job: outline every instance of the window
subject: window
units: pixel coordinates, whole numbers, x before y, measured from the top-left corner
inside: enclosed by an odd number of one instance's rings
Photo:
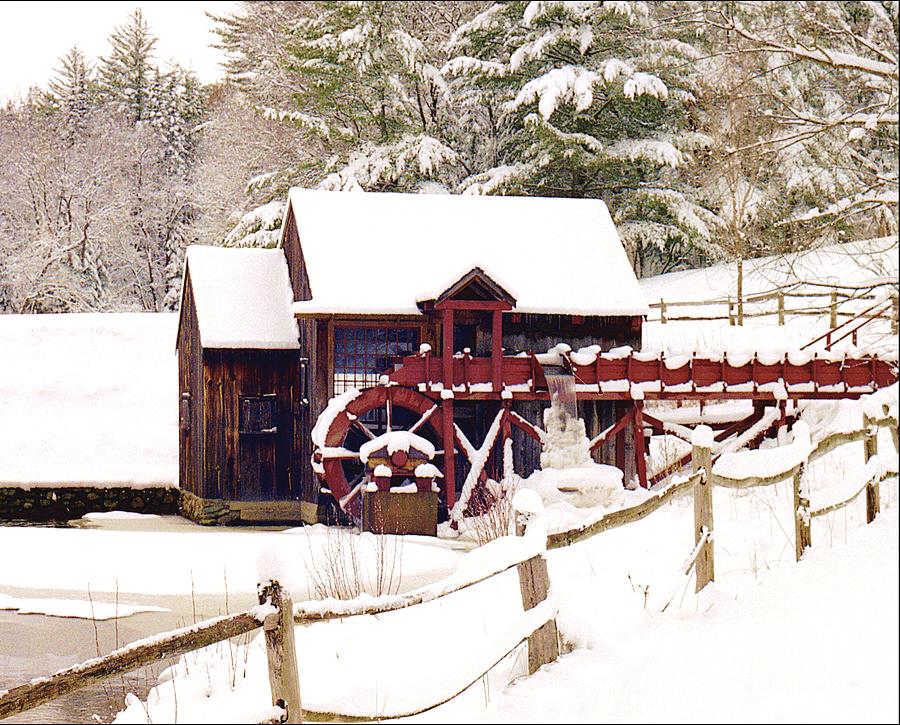
[[[419,341],[419,327],[355,327],[337,326],[334,331],[334,395],[339,394],[351,388],[362,388],[376,385],[380,376],[391,368],[396,358],[414,354],[418,351]]]
[[[276,397],[275,393],[261,396],[240,398],[240,416],[239,429],[241,433],[259,434],[264,433],[277,433],[276,420]]]

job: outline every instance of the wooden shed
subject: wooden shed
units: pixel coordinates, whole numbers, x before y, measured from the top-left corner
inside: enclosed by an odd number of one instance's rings
[[[178,338],[182,427],[181,475],[185,513],[196,519],[252,518],[322,520],[335,504],[316,475],[313,437],[326,426],[320,419],[333,398],[377,385],[402,358],[430,348],[485,364],[488,357],[539,354],[564,341],[574,349],[594,345],[604,350],[624,346],[639,349],[646,306],[605,204],[598,200],[331,192],[291,189],[277,250],[189,248]],[[470,389],[467,401],[443,401],[451,422],[473,440],[481,440],[502,402],[497,378],[482,396]],[[412,401],[406,411],[398,398],[383,411],[366,411],[353,429],[372,437],[422,413]],[[621,419],[621,401],[583,401],[578,406],[591,435]],[[517,430],[514,434],[517,465],[525,475],[539,465],[539,449]],[[596,458],[627,469],[632,458],[624,435],[597,450]],[[524,419],[539,423],[546,401],[516,399],[510,406]],[[459,488],[465,475],[449,462],[449,488]]]
[[[292,296],[285,257],[281,249],[233,249],[193,246],[187,252],[177,343],[179,379],[180,478],[182,513],[203,523],[225,523],[235,521],[300,521],[301,437],[307,437],[299,396],[304,365],[299,343],[297,325],[290,311]]]

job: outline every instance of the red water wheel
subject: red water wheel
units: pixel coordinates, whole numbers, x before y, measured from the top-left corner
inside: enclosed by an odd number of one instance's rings
[[[412,389],[398,386],[381,386],[365,389],[332,419],[324,436],[325,447],[316,449],[313,458],[323,465],[319,474],[336,500],[346,508],[358,501],[358,497],[349,497],[350,492],[363,480],[365,471],[358,454],[362,445],[386,432],[403,430],[414,433],[430,441],[438,451],[442,448],[443,430],[439,404]]]

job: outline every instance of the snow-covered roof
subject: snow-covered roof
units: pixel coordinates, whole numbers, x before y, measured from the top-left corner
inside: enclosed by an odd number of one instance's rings
[[[289,197],[310,281],[313,299],[294,303],[294,312],[304,314],[327,313],[418,314],[418,302],[434,299],[476,266],[515,298],[517,312],[592,315],[646,315],[648,308],[604,202],[598,200],[554,198],[315,191],[293,188]]]
[[[191,246],[187,248],[186,265],[190,275],[202,346],[208,348],[232,348],[295,349],[299,347],[297,323],[291,312],[293,295],[285,256],[282,249],[227,248],[208,246]]]

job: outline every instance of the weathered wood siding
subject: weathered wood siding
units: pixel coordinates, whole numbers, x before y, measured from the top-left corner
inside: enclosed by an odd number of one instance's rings
[[[289,270],[289,275],[294,295],[294,301],[300,301],[312,299],[310,283],[302,251],[292,208],[289,206],[282,238],[282,247],[285,254]]]
[[[290,500],[300,498],[298,428],[303,426],[302,413],[295,413],[294,401],[298,396],[300,355],[297,351],[263,350],[228,350],[208,349],[203,352],[203,368],[206,421],[205,476],[202,497],[232,500]],[[242,397],[274,396],[276,433],[240,433],[240,402]]]
[[[179,421],[179,480],[181,488],[199,495],[203,488],[205,446],[204,424],[203,361],[198,322],[189,269],[184,280],[184,292],[179,322],[177,345],[179,380],[178,399]]]
[[[559,342],[567,342],[573,349],[598,344],[605,350],[624,345],[630,345],[636,350],[640,350],[642,318],[638,316],[598,316],[574,318],[570,315],[505,313],[503,317],[503,345],[509,355],[521,351],[544,352]]]

